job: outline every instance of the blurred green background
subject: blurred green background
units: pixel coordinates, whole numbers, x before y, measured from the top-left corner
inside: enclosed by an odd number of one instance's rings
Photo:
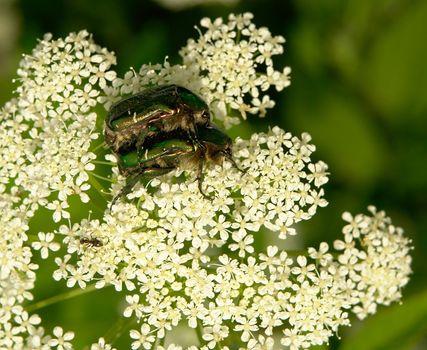
[[[85,28],[92,33],[96,42],[117,54],[119,75],[132,66],[138,69],[141,64],[162,62],[167,54],[173,64],[179,62],[178,51],[190,37],[198,37],[194,27],[205,16],[213,18],[246,11],[254,12],[257,26],[267,26],[273,34],[286,36],[285,54],[275,60],[278,70],[287,65],[292,66],[292,85],[282,93],[270,93],[277,104],[264,119],[251,118],[243,127],[232,130],[233,136],[246,136],[255,131],[266,131],[269,125],[278,125],[295,134],[310,132],[318,149],[314,156],[328,163],[331,176],[326,188],[329,206],[319,210],[315,218],[299,227],[306,245],[317,245],[321,240],[331,242],[339,237],[342,222],[340,216],[343,211],[366,212],[366,205],[373,204],[386,211],[396,225],[403,227],[413,241],[413,277],[404,291],[403,304],[380,308],[378,314],[363,322],[353,321],[354,327],[342,331],[325,349],[427,349],[427,274],[426,270],[427,234],[427,0],[326,0],[308,1],[240,0],[228,5],[214,3],[173,10],[149,0],[114,1],[56,0],[0,0],[0,106],[13,96],[13,79],[22,53],[29,53],[45,32],[52,32],[56,38]],[[115,293],[109,289],[40,310],[46,329],[58,324],[76,332],[76,350],[106,333],[119,317]],[[37,281],[36,301],[64,290],[59,283],[52,289],[51,266],[41,261],[42,277]],[[119,340],[117,348],[127,349],[126,340]],[[89,326],[82,321],[86,319],[90,320]]]

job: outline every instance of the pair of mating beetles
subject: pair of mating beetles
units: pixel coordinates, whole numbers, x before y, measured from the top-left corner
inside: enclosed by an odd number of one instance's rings
[[[232,139],[212,123],[208,106],[202,99],[184,87],[173,85],[165,85],[145,90],[120,101],[112,106],[108,113],[105,125],[105,139],[107,144],[117,157],[120,173],[127,178],[126,184],[117,196],[112,200],[111,207],[117,199],[130,193],[135,184],[142,178],[149,179],[166,174],[171,171],[178,168],[197,168],[197,178],[199,189],[203,196],[208,198],[202,188],[204,163],[208,161],[221,165],[225,158],[238,168],[232,156]]]

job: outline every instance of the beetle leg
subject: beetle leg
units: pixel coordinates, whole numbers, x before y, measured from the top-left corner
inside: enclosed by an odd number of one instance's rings
[[[138,136],[138,138],[136,144],[136,149],[138,150],[138,154],[139,156],[139,151],[142,150],[144,141],[145,141],[145,137],[147,136],[148,132],[148,128],[142,129]]]
[[[154,168],[148,168],[141,170],[141,173],[127,179],[126,184],[116,196],[112,199],[110,206],[110,210],[115,203],[118,199],[125,196],[131,192],[133,188],[136,184],[138,182],[144,177],[147,179],[151,179],[168,173],[177,168],[173,167],[158,168],[152,167]]]
[[[118,199],[126,195],[131,192],[132,189],[135,185],[141,178],[143,175],[143,173],[127,179],[126,184],[121,190],[113,199],[110,204],[110,212],[112,207]]]
[[[246,170],[244,170],[240,168],[239,167],[235,161],[231,156],[230,158],[227,159],[232,163],[233,167],[237,169],[239,171],[244,174],[246,173]]]
[[[197,145],[196,149],[198,148],[202,150],[206,149],[205,148],[205,144],[204,146],[199,140],[195,131],[193,130],[188,130],[187,133],[189,139],[192,143],[193,145]]]
[[[204,157],[201,157],[198,164],[198,171],[197,175],[198,187],[200,192],[204,198],[208,199],[212,199],[212,196],[207,195],[203,190],[202,186],[204,177],[203,170],[204,161],[205,161]]]
[[[233,167],[239,171],[244,174],[246,173],[246,170],[244,170],[240,168],[239,167],[230,153],[226,152],[223,154],[225,154],[225,158],[233,165]]]

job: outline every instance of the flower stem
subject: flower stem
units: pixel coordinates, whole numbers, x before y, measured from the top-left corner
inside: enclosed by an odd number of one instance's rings
[[[129,318],[129,319],[122,317],[120,317],[110,328],[105,334],[103,338],[105,339],[106,343],[113,344],[116,340],[120,338],[123,333],[135,322],[134,318]]]
[[[307,250],[305,250],[301,249],[301,250],[296,249],[294,250],[286,250],[287,255],[291,257],[296,257],[301,255],[306,256],[308,256],[308,254]]]
[[[91,162],[95,164],[100,164],[112,166],[116,165],[116,163],[112,162],[105,161],[95,160]]]
[[[203,336],[202,326],[201,325],[199,321],[197,321],[196,333],[199,341],[199,345],[202,345],[204,341],[202,336]]]
[[[91,172],[91,175],[97,178],[111,183],[112,181],[111,179],[97,174],[93,172]]]
[[[100,200],[99,196],[91,196],[92,201],[96,208],[100,210],[101,214],[105,209],[105,204],[106,203],[110,202],[107,196],[104,192],[104,188],[103,187],[96,179],[93,173],[89,173],[89,181],[88,179],[89,184],[95,188],[95,189],[105,202],[105,203],[102,200]]]
[[[159,344],[158,345],[162,347],[164,347],[165,342],[166,338],[166,334],[164,337],[159,340]]]
[[[101,143],[96,146],[91,150],[90,151],[94,153],[100,148],[107,145],[105,144],[107,143],[103,142]]]
[[[97,181],[95,177],[99,175],[94,176],[95,174],[91,172],[89,174],[89,180],[88,180],[90,185],[92,186],[98,191],[101,196],[105,197],[107,195],[105,195],[103,186]]]
[[[92,284],[83,289],[79,288],[64,292],[59,294],[37,302],[26,307],[26,311],[30,313],[31,312],[38,310],[53,304],[69,299],[73,298],[77,296],[85,294],[93,291],[96,290],[95,284]]]

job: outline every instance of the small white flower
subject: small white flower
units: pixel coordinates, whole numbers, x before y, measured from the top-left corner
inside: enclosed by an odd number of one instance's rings
[[[59,350],[71,350],[73,345],[69,342],[74,338],[74,333],[72,332],[68,332],[64,333],[62,328],[58,326],[54,328],[53,333],[55,337],[55,338],[49,340],[47,344],[51,347],[54,347]]]
[[[151,349],[153,344],[156,339],[154,335],[150,335],[150,328],[147,324],[143,324],[140,328],[140,331],[135,330],[131,330],[130,333],[130,337],[136,340],[132,342],[131,347],[133,349],[138,349],[142,347],[144,349]]]
[[[59,268],[53,272],[53,278],[57,281],[64,279],[68,276],[68,271],[69,267],[68,262],[71,258],[71,255],[67,254],[67,256],[66,254],[62,260],[59,256],[55,258],[55,263]]]
[[[94,85],[98,82],[101,89],[105,88],[107,84],[107,81],[111,81],[115,79],[116,77],[116,72],[107,70],[110,68],[110,63],[106,62],[102,62],[97,66],[93,66],[89,80],[90,85]],[[100,62],[95,62],[98,63]]]
[[[48,233],[46,234],[42,232],[41,231],[38,235],[39,241],[31,243],[34,250],[40,250],[41,255],[42,259],[47,259],[49,250],[56,251],[60,250],[60,244],[56,242],[51,242],[53,241],[55,237],[54,233]]]
[[[246,252],[250,254],[254,252],[254,248],[253,248],[252,244],[254,240],[252,236],[253,235],[244,235],[242,231],[237,231],[239,232],[234,232],[232,236],[234,242],[237,242],[229,245],[229,250],[234,251],[238,250],[238,255],[242,258],[246,256]]]
[[[251,332],[255,332],[258,331],[259,327],[258,327],[256,318],[253,318],[248,320],[243,317],[238,317],[237,319],[236,317],[237,324],[238,323],[235,328],[236,331],[242,331],[241,340],[246,343],[250,340]]]
[[[62,202],[58,202],[60,201],[56,200],[51,203],[47,204],[46,208],[54,211],[53,218],[54,222],[58,222],[63,218],[70,218],[70,214],[69,212],[64,210],[64,209],[69,207],[68,203],[64,201]]]
[[[129,305],[124,311],[123,313],[124,317],[126,317],[128,318],[132,316],[133,315],[131,314],[135,312],[136,315],[139,319],[142,315],[140,309],[139,299],[139,295],[136,294],[131,296],[126,296],[126,300]]]
[[[91,345],[90,350],[116,350],[116,348],[114,348],[109,344],[106,343],[103,337],[98,340],[98,343],[94,344]]]

